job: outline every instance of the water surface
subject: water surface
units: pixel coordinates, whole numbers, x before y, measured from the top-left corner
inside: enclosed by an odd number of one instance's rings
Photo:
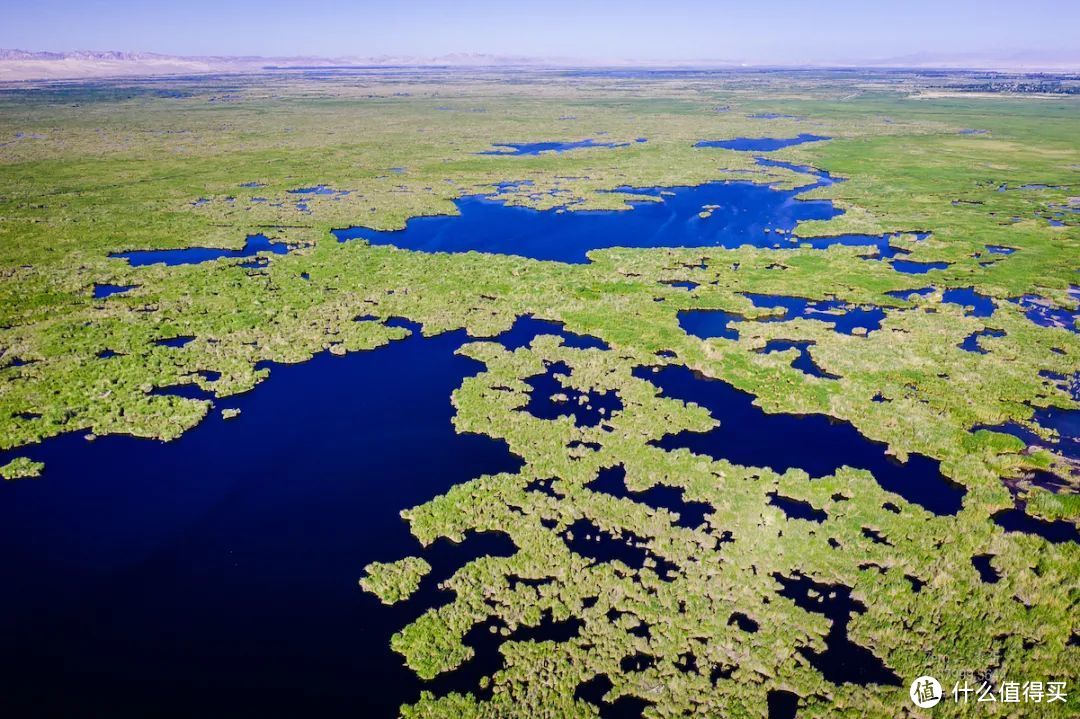
[[[720,148],[741,151],[769,152],[786,147],[810,142],[823,141],[831,138],[807,133],[802,133],[794,137],[788,138],[737,138],[721,140],[705,140],[697,142],[694,147],[707,148]]]
[[[823,415],[796,416],[785,414],[767,414],[753,404],[754,396],[739,391],[725,382],[705,378],[682,366],[666,366],[658,373],[638,369],[634,374],[658,386],[664,396],[695,403],[705,408],[720,422],[720,426],[708,432],[684,432],[666,437],[657,444],[666,449],[686,448],[697,453],[743,465],[768,467],[778,472],[793,468],[805,469],[812,477],[826,476],[844,465],[870,471],[882,487],[936,514],[956,514],[966,490],[941,475],[938,461],[914,454],[904,464],[885,455],[885,445],[867,440],[849,423],[835,421]]]
[[[496,149],[479,153],[485,155],[511,156],[518,155],[538,155],[542,153],[559,153],[581,148],[612,148],[628,146],[628,143],[602,143],[590,138],[577,141],[556,141],[525,143],[492,143]],[[645,139],[638,139],[637,142],[643,142]]]
[[[325,353],[299,365],[271,365],[271,377],[249,394],[220,400],[209,419],[171,443],[108,435],[90,443],[74,432],[0,457],[0,465],[21,454],[47,463],[43,478],[0,485],[0,569],[6,589],[0,594],[0,669],[6,677],[5,703],[19,715],[81,716],[87,706],[108,706],[112,717],[173,717],[302,714],[392,717],[401,702],[416,700],[421,684],[389,648],[390,636],[433,603],[450,599],[426,579],[418,600],[388,609],[356,585],[365,563],[419,553],[434,565],[433,577],[442,580],[471,557],[514,550],[493,534],[457,547],[443,542],[423,551],[398,514],[480,474],[519,469],[520,464],[503,443],[483,436],[457,434],[452,427],[451,392],[483,365],[453,353],[469,336],[455,332],[426,339],[414,336],[377,350],[338,357]],[[520,347],[538,333],[560,334],[558,325],[523,318],[501,339]],[[475,686],[452,674],[431,688],[467,690]],[[225,406],[243,410],[238,418],[224,421],[218,411]]]
[[[110,257],[126,259],[133,266],[142,266],[156,264],[174,265],[195,264],[225,258],[251,257],[263,252],[278,254],[287,254],[291,249],[287,244],[274,242],[263,234],[248,236],[244,247],[240,250],[200,247],[166,250],[144,250],[114,253]]]

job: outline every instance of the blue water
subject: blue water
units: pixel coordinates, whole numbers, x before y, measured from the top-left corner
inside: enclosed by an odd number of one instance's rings
[[[981,579],[984,583],[993,584],[999,581],[1000,577],[991,564],[991,560],[994,555],[986,554],[976,555],[972,557],[972,565],[977,571]]]
[[[823,415],[798,416],[783,414],[767,414],[752,404],[754,397],[739,391],[725,382],[707,379],[682,366],[667,366],[658,373],[636,369],[635,375],[660,387],[664,396],[696,403],[705,408],[720,421],[720,426],[705,433],[686,432],[666,437],[657,444],[666,449],[687,448],[694,452],[744,465],[769,467],[780,473],[794,467],[805,469],[812,477],[828,475],[844,465],[869,470],[882,487],[937,514],[956,514],[966,490],[942,476],[937,461],[915,454],[902,464],[884,455],[885,446],[866,439],[851,424],[836,422]]]
[[[824,379],[839,379],[839,377],[823,371],[814,361],[809,352],[809,347],[816,343],[812,341],[770,340],[761,351],[765,353],[781,352],[791,349],[798,349],[798,356],[791,362],[790,366],[801,371],[806,374]]]
[[[475,251],[507,254],[572,263],[585,263],[587,251],[609,247],[735,247],[743,245],[770,247],[778,240],[764,228],[792,230],[800,220],[829,219],[841,213],[826,201],[797,201],[794,196],[805,190],[782,191],[748,183],[715,182],[693,187],[679,188],[672,194],[660,195],[659,189],[633,191],[639,194],[660,197],[660,202],[634,202],[631,211],[553,212],[510,206],[488,198],[473,196],[454,201],[461,215],[412,218],[403,230],[382,232],[360,227],[333,232],[341,242],[359,238],[375,244],[429,252],[462,252]],[[701,219],[698,215],[706,204],[720,205],[709,218]]]
[[[179,336],[175,337],[156,340],[155,344],[162,346],[176,348],[181,348],[185,346],[189,343],[194,340],[194,336]]]
[[[607,148],[624,147],[628,143],[602,143],[589,138],[584,140],[563,142],[558,141],[548,142],[520,143],[492,143],[496,150],[485,151],[477,154],[504,156],[529,155],[538,155],[545,152],[559,153],[571,150],[585,148]],[[643,142],[641,138],[636,142]]]
[[[1006,433],[1014,436],[1031,446],[1046,446],[1072,460],[1080,462],[1080,410],[1055,408],[1040,408],[1032,414],[1032,420],[1044,428],[1058,432],[1058,439],[1050,441],[1044,440],[1029,428],[1012,421],[997,425],[980,425],[972,428],[972,432],[984,429],[992,431]],[[1077,399],[1077,385],[1069,384],[1070,395]]]
[[[800,519],[816,523],[823,523],[828,517],[827,512],[815,508],[809,503],[780,495],[774,492],[769,495],[769,503],[778,508],[790,519]]]
[[[931,286],[922,288],[888,291],[884,294],[900,299],[907,300],[913,296],[917,296],[924,297],[933,293],[935,288]]]
[[[991,316],[995,309],[994,299],[976,292],[971,286],[967,288],[956,288],[945,290],[943,294],[943,301],[972,308],[968,313],[973,316],[985,318]]]
[[[599,472],[596,479],[587,486],[591,491],[600,492],[650,506],[655,509],[664,509],[679,516],[676,525],[691,529],[697,528],[703,524],[707,515],[713,511],[711,505],[706,503],[689,501],[685,499],[683,490],[666,485],[658,484],[644,491],[638,492],[630,491],[625,484],[625,470],[621,465],[604,469]]]
[[[858,306],[848,307],[845,301],[810,300],[805,298],[789,296],[746,293],[745,296],[751,300],[755,306],[765,308],[783,308],[785,312],[781,318],[771,318],[765,321],[785,321],[798,318],[813,319],[833,324],[835,331],[850,335],[856,327],[862,327],[870,331],[878,329],[885,315],[883,308],[871,306]]]
[[[529,345],[533,338],[538,335],[545,334],[557,335],[561,337],[563,346],[578,349],[597,349],[606,350],[610,348],[606,343],[595,337],[577,334],[566,331],[561,324],[537,319],[530,316],[522,316],[516,320],[510,331],[498,337],[498,341],[509,350],[515,350]]]
[[[687,333],[703,339],[718,338],[737,340],[740,322],[782,322],[798,318],[813,319],[831,324],[837,332],[852,334],[855,328],[861,327],[869,331],[878,330],[885,315],[883,308],[869,306],[848,308],[846,302],[821,300],[815,301],[799,297],[745,293],[755,306],[763,308],[783,308],[783,314],[750,319],[737,314],[719,310],[685,310],[678,313],[679,324]]]
[[[1036,296],[1028,295],[1013,301],[1025,310],[1026,317],[1031,321],[1041,326],[1063,328],[1076,333],[1080,332],[1077,323],[1080,319],[1080,312],[1061,308],[1051,304]],[[1080,292],[1074,286],[1069,292],[1076,300],[1080,302]]]
[[[979,344],[978,339],[984,337],[993,337],[997,338],[1005,336],[1005,331],[987,328],[974,332],[969,335],[960,343],[959,347],[966,351],[981,354],[987,354],[988,350],[982,349]]]
[[[944,262],[920,262],[904,260],[897,260],[893,259],[892,264],[893,268],[900,272],[908,274],[925,274],[932,270],[941,270],[949,268],[949,264]]]
[[[803,133],[791,138],[737,138],[722,140],[714,140],[700,141],[693,146],[704,148],[719,148],[743,151],[767,152],[790,146],[811,142],[827,140],[831,138],[805,133]]]
[[[795,247],[807,245],[815,249],[823,249],[833,246],[871,246],[877,248],[877,259],[889,259],[901,255],[907,254],[909,251],[890,243],[893,236],[888,235],[878,237],[867,235],[839,235],[824,237],[793,237],[790,246]]]
[[[116,294],[124,293],[138,286],[136,285],[95,284],[93,290],[93,297],[96,299],[103,299]]]
[[[171,266],[200,263],[225,258],[251,257],[261,252],[268,252],[276,254],[286,254],[291,248],[286,244],[273,242],[263,234],[248,236],[245,246],[240,250],[230,250],[218,248],[192,247],[183,249],[165,250],[147,250],[113,253],[109,257],[126,259],[133,266],[141,266],[162,263]]]
[[[719,310],[687,310],[678,312],[678,322],[685,332],[702,339],[719,338],[734,340],[738,339],[738,324],[746,319],[743,316]]]
[[[1047,408],[1036,411],[1033,418],[1040,426],[1057,431],[1059,435],[1059,441],[1050,446],[1066,457],[1080,463],[1080,410],[1069,410],[1057,408]]]
[[[1050,380],[1059,388],[1065,392],[1073,399],[1080,402],[1080,371],[1069,374],[1058,373],[1045,370],[1041,370],[1038,374],[1042,377]]]
[[[1052,543],[1062,543],[1068,541],[1080,544],[1080,532],[1075,525],[1063,520],[1050,521],[1038,519],[1029,515],[1021,509],[1016,508],[997,513],[993,518],[996,523],[1008,532],[1017,532],[1036,535]]]
[[[556,362],[549,365],[544,373],[525,379],[530,388],[530,399],[524,410],[540,419],[555,419],[561,417],[571,417],[577,427],[590,427],[598,425],[622,409],[622,402],[614,391],[584,393],[576,389],[565,386],[558,376],[569,377],[572,373],[571,367],[562,362]],[[553,400],[554,396],[565,396],[562,401]]]
[[[976,292],[972,286],[964,288],[952,288],[944,290],[942,294],[942,300],[947,303],[954,304],[966,308],[971,307],[966,313],[972,316],[984,318],[992,315],[995,309],[994,298]],[[926,297],[936,291],[932,285],[924,288],[889,291],[884,294],[901,299],[907,300],[914,295]]]
[[[745,245],[766,248],[793,248],[804,244],[820,250],[836,245],[876,247],[876,259],[893,258],[908,251],[889,244],[893,236],[845,235],[813,238],[791,237],[790,232],[799,221],[826,220],[843,213],[827,201],[797,200],[796,196],[812,187],[832,185],[836,180],[827,173],[805,166],[759,158],[760,165],[782,167],[815,176],[811,184],[792,190],[783,190],[742,182],[714,182],[692,187],[616,188],[616,191],[660,200],[630,201],[630,211],[541,211],[509,205],[487,196],[467,196],[454,201],[459,215],[412,218],[401,231],[380,231],[359,227],[332,231],[340,242],[361,238],[373,244],[427,252],[479,252],[507,254],[572,263],[587,262],[586,252],[611,247],[737,247]],[[498,194],[528,186],[530,182],[505,181],[495,185]],[[705,205],[716,205],[707,219],[699,216]],[[917,240],[927,237],[925,233],[916,233]]]
[[[300,365],[271,365],[271,377],[250,394],[220,400],[206,421],[171,444],[114,435],[87,442],[80,431],[0,456],[0,465],[21,454],[46,462],[44,478],[0,485],[0,577],[0,663],[10,715],[86,716],[87,707],[107,707],[115,717],[167,717],[264,715],[395,716],[400,702],[416,700],[421,684],[388,647],[391,634],[434,603],[449,599],[434,586],[470,557],[514,550],[496,535],[475,537],[459,547],[443,542],[423,551],[397,514],[479,474],[516,470],[521,464],[500,441],[453,431],[450,393],[483,365],[452,353],[469,337],[458,331],[426,339],[414,336],[381,349],[335,357],[325,353]],[[356,586],[365,563],[419,553],[436,566],[416,601],[388,609]],[[523,318],[500,340],[521,347],[537,333],[560,334],[558,325]],[[430,686],[434,689],[472,690],[456,672]],[[218,408],[242,408],[239,418],[223,421]]]
[[[866,606],[851,597],[851,588],[838,584],[827,584],[816,582],[805,576],[797,573],[789,577],[774,572],[771,576],[784,588],[779,592],[805,611],[819,613],[831,620],[829,632],[824,638],[825,650],[820,652],[804,648],[799,651],[826,679],[837,684],[851,683],[862,685],[876,684],[898,686],[902,684],[901,679],[890,669],[868,648],[853,642],[848,638],[847,630],[852,614],[865,612]]]

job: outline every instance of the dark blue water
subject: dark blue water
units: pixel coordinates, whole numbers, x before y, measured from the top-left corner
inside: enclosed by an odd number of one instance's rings
[[[231,250],[216,248],[195,247],[170,250],[148,250],[113,253],[110,257],[126,259],[133,266],[141,266],[162,263],[168,265],[194,264],[224,258],[250,257],[262,252],[268,252],[276,254],[286,254],[291,248],[286,244],[273,242],[263,234],[248,236],[245,246],[240,250]]]
[[[801,371],[806,374],[824,379],[839,379],[839,377],[826,372],[819,367],[810,356],[809,347],[816,343],[812,341],[770,340],[760,352],[767,353],[781,352],[791,349],[798,349],[798,356],[792,361],[790,366]]]
[[[945,290],[943,294],[943,301],[971,308],[968,312],[971,316],[984,318],[991,316],[995,309],[994,299],[976,292],[971,286],[967,288],[957,288]]]
[[[403,230],[382,232],[360,227],[334,231],[340,242],[359,238],[375,244],[429,252],[483,252],[508,254],[573,263],[585,263],[587,251],[609,247],[732,247],[747,245],[771,248],[777,241],[776,235],[764,233],[766,228],[789,231],[802,220],[835,218],[840,212],[827,201],[796,201],[795,196],[806,189],[783,191],[748,183],[713,182],[694,187],[676,188],[673,194],[660,195],[661,188],[633,190],[637,194],[659,197],[660,201],[634,202],[632,211],[553,212],[510,206],[489,198],[473,196],[454,201],[461,215],[412,218]],[[698,217],[704,205],[719,205],[708,218]],[[875,244],[882,241],[878,238],[858,244]]]
[[[905,260],[899,260],[893,259],[892,264],[893,268],[900,272],[908,274],[925,274],[932,270],[942,270],[949,268],[949,263],[941,262],[920,262]]]
[[[994,298],[976,292],[972,286],[966,288],[953,288],[944,290],[942,297],[943,302],[972,308],[966,312],[972,316],[985,318],[991,316],[995,309]],[[889,291],[884,294],[906,300],[913,295],[924,296],[932,294],[935,289],[932,285],[924,288]]]
[[[870,246],[876,248],[877,252],[875,256],[878,259],[887,259],[906,254],[910,251],[891,244],[892,234],[879,237],[867,235],[840,235],[836,236],[805,238],[801,237],[790,237],[792,247],[807,245],[815,249],[825,249],[832,246],[857,246],[861,247]]]
[[[996,245],[986,245],[987,248],[991,253],[1007,255],[1012,254],[1017,251],[1015,250],[1017,249],[1004,246]]]
[[[389,648],[390,635],[444,596],[434,586],[471,557],[514,551],[502,535],[473,536],[460,547],[443,542],[421,551],[397,514],[479,474],[514,470],[520,465],[503,444],[483,437],[456,435],[451,426],[450,392],[481,366],[452,353],[467,337],[454,333],[428,339],[413,337],[374,352],[320,357],[299,366],[272,366],[272,378],[249,394],[219,401],[207,421],[171,444],[109,436],[87,443],[77,432],[19,452],[0,453],[0,465],[19,454],[46,461],[45,478],[0,486],[0,538],[6,548],[0,566],[6,590],[0,594],[0,669],[13,687],[3,699],[21,714],[80,715],[89,707],[107,707],[115,717],[317,713],[332,716],[395,716],[399,703],[416,699],[421,684]],[[798,221],[839,215],[829,202],[795,200],[796,193],[743,183],[710,183],[622,212],[555,213],[513,208],[480,197],[459,200],[460,217],[418,218],[400,232],[340,231],[337,236],[427,250],[504,252],[581,263],[588,249],[611,246],[770,246],[777,240],[763,229],[792,229]],[[740,393],[718,395],[712,381],[704,390],[688,382],[689,395],[723,421],[722,430],[696,436],[726,457],[732,431],[746,463],[767,466],[783,461],[822,475],[844,462],[871,470],[886,487],[940,512],[955,512],[963,492],[940,477],[936,464],[920,456],[898,466],[846,424],[762,414]],[[436,567],[413,601],[388,609],[355,586],[365,563],[419,552]],[[241,251],[206,248],[118,253],[133,265],[183,264],[289,250],[258,234]],[[595,338],[567,334],[556,324],[524,317],[500,340],[509,348],[525,346],[538,333],[562,335],[570,347],[607,347]],[[630,496],[677,511],[686,523],[703,520],[706,509],[662,487]],[[480,660],[429,685],[434,689],[473,689],[485,665]],[[626,543],[609,537],[590,546],[599,562],[627,554]],[[206,391],[188,385],[156,389],[156,393],[208,399]],[[318,186],[291,191],[299,195],[339,195],[345,192]],[[820,244],[881,244],[849,237],[810,240]],[[664,390],[680,391],[670,369],[660,373]],[[222,407],[243,409],[241,417],[226,422],[219,414]],[[721,205],[708,220],[697,217],[704,203]],[[811,311],[802,299],[784,318]],[[190,338],[177,337],[161,343],[181,348]],[[841,330],[842,318],[821,314]],[[778,460],[777,443],[791,450]],[[817,172],[819,185],[832,180]]]
[[[624,695],[611,704],[606,703],[603,698],[612,688],[613,684],[605,674],[598,674],[592,679],[579,686],[575,691],[575,698],[585,700],[599,708],[599,718],[604,719],[641,719],[643,711],[652,704],[632,695]]]
[[[1046,327],[1057,327],[1067,329],[1075,333],[1080,332],[1076,324],[1080,319],[1080,312],[1061,308],[1056,306],[1037,296],[1028,295],[1014,301],[1023,308],[1028,319],[1036,324]],[[1071,296],[1080,301],[1080,291],[1074,286],[1070,291]]]
[[[1041,370],[1038,374],[1042,377],[1050,380],[1060,389],[1067,393],[1075,400],[1080,402],[1080,371],[1069,374],[1058,373],[1045,370]]]
[[[515,350],[529,345],[535,336],[547,334],[560,336],[563,340],[563,346],[578,349],[597,349],[606,350],[611,348],[604,342],[592,336],[580,335],[566,331],[561,324],[537,319],[531,316],[521,316],[515,322],[510,331],[498,337],[498,341],[509,350]]]
[[[571,417],[577,427],[593,427],[610,418],[613,414],[622,410],[622,403],[615,391],[584,393],[576,389],[564,386],[559,377],[569,377],[572,373],[571,368],[563,362],[554,362],[549,365],[543,374],[527,378],[525,382],[530,388],[530,399],[524,410],[540,419],[555,419],[561,417]]]
[[[678,572],[678,566],[642,546],[642,539],[630,531],[622,531],[616,536],[605,530],[600,529],[591,519],[582,518],[570,525],[562,538],[571,551],[596,563],[609,563],[618,561],[633,569],[644,571],[653,571],[662,579],[670,577]],[[650,559],[656,564],[652,567],[645,568],[645,559]]]
[[[823,614],[832,621],[830,629],[824,640],[826,649],[820,652],[801,648],[800,653],[828,680],[837,684],[850,683],[864,685],[875,684],[899,686],[902,680],[868,648],[851,642],[847,635],[847,628],[852,614],[865,612],[865,606],[851,597],[851,589],[845,586],[819,583],[799,573],[789,578],[774,572],[773,577],[781,586],[780,595],[788,598],[805,611]]]
[[[115,294],[120,294],[134,289],[138,285],[95,284],[93,290],[93,297],[96,299],[103,299]]]
[[[986,554],[976,555],[972,557],[972,565],[977,571],[981,579],[984,583],[993,584],[998,582],[1000,577],[992,565],[991,560],[994,555]]]
[[[908,300],[912,295],[916,295],[922,297],[928,296],[934,292],[935,288],[931,286],[922,288],[889,291],[884,294],[901,299]]]
[[[585,148],[607,148],[624,147],[629,143],[601,143],[590,138],[578,141],[558,142],[560,141],[525,143],[493,143],[494,150],[481,152],[477,154],[506,156],[523,155],[538,155],[544,152],[560,153],[570,150]],[[645,141],[638,138],[637,142]]]
[[[418,600],[387,609],[356,586],[365,563],[419,553],[434,564],[433,577],[444,578],[473,556],[514,551],[501,535],[478,536],[459,547],[444,542],[422,551],[398,513],[483,473],[514,471],[521,465],[501,442],[452,430],[450,396],[464,378],[483,366],[452,352],[469,338],[457,331],[427,339],[414,336],[375,351],[335,357],[326,353],[298,366],[271,365],[271,377],[251,393],[221,400],[206,421],[171,444],[111,435],[89,443],[78,432],[0,456],[0,465],[21,454],[47,463],[43,478],[0,485],[0,577],[0,662],[9,716],[85,716],[105,708],[114,717],[275,716],[316,713],[322,716],[395,716],[399,703],[416,699],[421,684],[389,648],[390,636],[434,602],[450,599],[426,579]],[[559,334],[558,325],[522,319],[503,340],[521,347],[537,333]],[[447,675],[432,687],[459,687],[467,673]],[[242,408],[238,419],[222,420],[219,408]]]
[[[1069,541],[1080,544],[1080,532],[1074,524],[1063,520],[1050,521],[1034,518],[1019,508],[1015,508],[1001,512],[993,516],[994,521],[1007,532],[1016,532],[1036,535],[1052,543],[1063,543]]]
[[[805,133],[803,133],[791,138],[737,138],[722,140],[699,141],[694,147],[711,148],[719,148],[743,151],[767,152],[790,146],[811,142],[827,140],[831,138]]]
[[[982,348],[979,343],[979,338],[984,337],[1004,337],[1006,332],[999,330],[987,328],[975,332],[969,335],[960,343],[959,347],[966,351],[981,354],[987,354],[988,350]]]
[[[712,512],[712,507],[707,503],[688,501],[684,498],[683,490],[666,485],[658,484],[644,491],[631,492],[626,486],[624,469],[621,465],[602,469],[588,487],[591,491],[606,493],[617,498],[626,499],[658,509],[665,509],[678,515],[677,525],[690,529],[697,528],[703,524],[707,515]]]
[[[799,519],[822,524],[828,517],[827,513],[817,509],[807,502],[786,497],[775,493],[769,494],[769,503],[779,508],[790,519]]]
[[[181,348],[185,346],[189,343],[194,340],[194,336],[187,335],[189,336],[179,336],[161,339],[154,341],[159,346],[163,346],[175,348]]]
[[[744,293],[756,306],[764,308],[782,308],[786,311],[783,316],[771,321],[785,321],[798,318],[813,319],[833,324],[835,331],[850,335],[855,328],[862,327],[869,331],[879,329],[885,314],[882,308],[871,306],[858,306],[848,307],[846,303],[841,301],[815,300],[790,296]]]
[[[1038,408],[1030,418],[1043,428],[1058,432],[1058,439],[1049,441],[1042,438],[1029,428],[1012,421],[997,425],[979,425],[971,428],[972,432],[983,429],[1010,434],[1031,446],[1045,446],[1049,447],[1067,458],[1080,462],[1080,409]],[[1065,386],[1074,400],[1078,398],[1076,385],[1070,384]]]
[[[798,416],[783,414],[767,414],[753,404],[753,396],[739,391],[725,382],[707,379],[682,366],[666,366],[657,374],[640,367],[634,374],[658,386],[664,396],[695,403],[707,409],[720,423],[719,427],[705,433],[685,432],[665,437],[657,444],[666,449],[688,448],[693,452],[747,466],[764,466],[781,473],[792,467],[804,469],[813,477],[826,476],[844,465],[870,471],[882,487],[937,514],[956,514],[966,490],[942,476],[938,462],[915,454],[902,464],[885,455],[885,446],[866,439],[852,425],[819,415]]]
[[[1056,408],[1048,408],[1035,411],[1033,418],[1040,426],[1058,432],[1060,440],[1052,446],[1064,456],[1073,460],[1080,462],[1080,410],[1072,410]]]
[[[799,702],[799,697],[794,693],[782,690],[772,690],[767,693],[767,713],[768,719],[796,719]]]
[[[688,310],[678,312],[678,322],[685,332],[702,339],[719,338],[738,340],[738,324],[746,319],[743,316],[719,310]]]
[[[412,218],[401,231],[378,231],[359,226],[332,232],[342,242],[360,238],[374,244],[428,252],[482,252],[507,254],[572,263],[584,263],[588,251],[610,247],[737,247],[746,245],[765,248],[808,246],[821,250],[835,245],[874,247],[876,259],[891,259],[908,251],[890,244],[894,236],[847,235],[804,238],[791,236],[790,232],[800,221],[829,219],[843,213],[827,201],[797,200],[796,196],[810,188],[830,185],[837,181],[827,173],[810,167],[758,158],[760,164],[814,175],[813,183],[790,191],[750,183],[719,181],[692,187],[616,188],[620,192],[658,199],[654,201],[630,201],[632,211],[584,211],[562,212],[511,206],[487,196],[467,196],[454,201],[459,215]],[[495,185],[498,194],[532,183],[507,181]],[[708,217],[699,216],[706,205],[713,206]],[[916,239],[926,238],[926,233],[916,233]]]
[[[685,310],[678,313],[679,325],[689,334],[705,339],[718,337],[733,340],[738,339],[739,326],[743,322],[781,322],[799,318],[812,319],[832,324],[835,331],[850,335],[858,326],[870,331],[878,329],[885,315],[883,309],[871,306],[861,307],[847,307],[846,303],[839,301],[821,300],[815,301],[799,297],[745,293],[755,306],[765,308],[784,308],[784,314],[752,319],[721,310]]]

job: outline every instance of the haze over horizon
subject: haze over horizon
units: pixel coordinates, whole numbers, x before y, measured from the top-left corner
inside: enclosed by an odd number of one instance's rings
[[[464,54],[573,60],[594,63],[636,61],[662,63],[723,62],[768,65],[848,64],[910,58],[949,64],[968,58],[978,62],[1039,61],[1078,63],[1080,43],[1073,37],[1052,38],[1053,28],[1080,27],[1080,3],[1049,0],[938,3],[922,0],[889,7],[839,0],[824,7],[788,0],[750,4],[730,1],[677,0],[661,7],[638,0],[627,0],[614,10],[608,2],[554,0],[534,6],[511,7],[489,0],[463,0],[450,12],[436,0],[405,0],[392,4],[328,0],[312,8],[275,0],[191,1],[178,8],[125,0],[90,2],[44,0],[7,9],[0,33],[0,47],[40,51],[112,50],[185,56],[340,57],[435,57]]]

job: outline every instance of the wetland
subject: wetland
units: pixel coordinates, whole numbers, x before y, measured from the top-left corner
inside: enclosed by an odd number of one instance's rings
[[[910,99],[890,75],[771,73],[480,71],[430,68],[289,73],[0,89],[0,533],[3,537],[0,658],[13,708],[64,716],[103,706],[114,716],[221,714],[440,717],[896,716],[914,676],[1077,679],[1076,600],[1080,571],[1077,488],[1080,239],[1072,206],[1080,163],[1075,100]],[[1046,716],[1075,715],[1073,696]]]

